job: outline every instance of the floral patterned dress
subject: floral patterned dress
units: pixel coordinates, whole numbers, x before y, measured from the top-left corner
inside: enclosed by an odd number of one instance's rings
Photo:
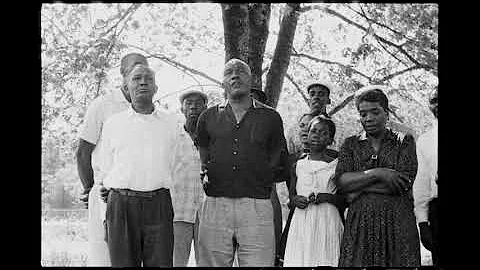
[[[372,193],[363,193],[352,202],[349,206],[341,245],[339,267],[369,267],[373,266],[390,267],[419,267],[421,262],[419,237],[414,212],[412,189],[410,188],[406,194],[397,196]],[[335,178],[346,172],[354,172],[367,170],[377,167],[390,168],[408,175],[409,179],[415,179],[417,168],[417,162],[414,138],[411,134],[406,135],[388,130],[377,154],[367,139],[365,133],[347,138],[341,148],[335,174]]]

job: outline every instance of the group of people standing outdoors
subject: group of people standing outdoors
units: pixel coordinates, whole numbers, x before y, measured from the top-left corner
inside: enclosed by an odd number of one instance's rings
[[[154,73],[143,54],[131,53],[122,58],[120,71],[123,77],[121,89],[94,100],[87,111],[77,153],[78,172],[84,188],[83,199],[89,210],[89,265],[121,267],[146,266],[187,266],[193,241],[196,265],[202,267],[238,265],[242,267],[285,266],[323,266],[360,267],[377,266],[420,267],[420,240],[433,254],[434,264],[438,263],[438,224],[435,210],[438,204],[436,192],[437,174],[436,130],[421,136],[416,144],[413,136],[387,128],[390,110],[387,97],[381,87],[372,86],[359,90],[355,103],[364,132],[344,139],[338,152],[331,147],[336,135],[344,131],[326,112],[332,87],[323,83],[315,83],[308,86],[310,112],[302,116],[285,138],[281,115],[266,104],[265,93],[251,87],[252,74],[248,64],[238,59],[226,61],[223,72],[224,103],[208,107],[208,98],[203,92],[194,90],[183,93],[179,98],[183,120],[154,106],[153,97],[157,90]],[[283,230],[281,209],[275,185],[285,181],[288,187],[290,212]],[[431,101],[433,113],[437,116],[437,96]]]

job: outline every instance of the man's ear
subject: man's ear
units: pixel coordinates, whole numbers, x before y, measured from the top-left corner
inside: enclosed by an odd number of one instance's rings
[[[155,83],[154,88],[154,95],[157,91],[158,89],[158,87]]]
[[[331,104],[331,100],[329,96],[326,103],[327,105]]]

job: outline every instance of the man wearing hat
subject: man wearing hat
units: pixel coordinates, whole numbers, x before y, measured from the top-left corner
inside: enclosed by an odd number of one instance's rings
[[[435,121],[433,127],[423,134],[418,138],[416,151],[418,162],[418,171],[413,185],[413,189],[415,212],[420,232],[421,241],[425,248],[432,252],[433,266],[441,267],[439,258],[438,215],[438,176],[437,172],[438,168],[438,94],[438,86],[429,98],[429,107],[435,117]]]
[[[198,236],[199,214],[200,206],[204,196],[204,192],[200,181],[198,181],[198,169],[200,166],[200,160],[199,153],[194,144],[196,124],[199,116],[207,107],[208,100],[207,95],[200,91],[196,90],[191,90],[182,94],[179,99],[181,106],[181,111],[185,117],[185,121],[179,122],[178,129],[179,137],[177,141],[177,148],[174,161],[172,197],[172,202],[175,215],[173,220],[174,236],[174,246],[173,267],[187,267],[191,249],[192,239],[194,244],[195,259],[198,266]]]

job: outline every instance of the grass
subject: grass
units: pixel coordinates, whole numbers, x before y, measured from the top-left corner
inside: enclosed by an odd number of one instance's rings
[[[87,252],[88,248],[87,235],[87,222],[88,214],[86,210],[53,210],[51,211],[44,211],[42,215],[41,262],[41,266],[56,266],[60,267],[83,266],[87,266],[87,262],[88,256]],[[422,246],[421,247],[422,265],[431,265],[431,253]],[[195,266],[193,244],[192,246],[188,266]],[[285,220],[287,216],[284,211],[283,217]],[[288,214],[288,210],[285,212]]]

